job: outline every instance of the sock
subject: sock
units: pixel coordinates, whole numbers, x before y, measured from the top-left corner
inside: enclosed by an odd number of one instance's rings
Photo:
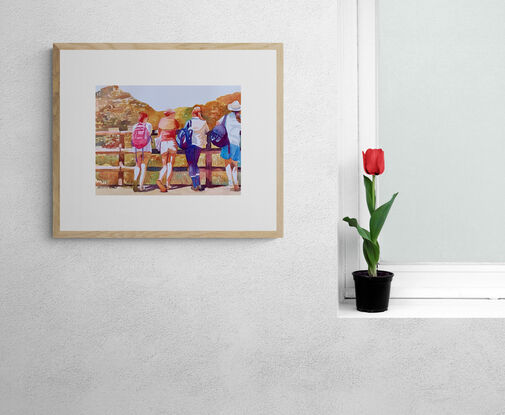
[[[137,166],[135,166],[134,169],[134,180],[137,180],[140,170],[141,169]]]
[[[226,168],[225,168],[228,179],[228,185],[231,186],[233,185],[232,174],[231,169],[231,165],[227,164],[229,165],[226,165]]]
[[[172,171],[172,163],[168,163],[167,166],[167,172],[166,185],[168,186],[170,184],[169,182]]]
[[[146,165],[144,164],[141,165],[140,183],[142,186],[144,183],[145,176],[146,170]]]
[[[162,181],[164,175],[167,170],[167,166],[163,166],[159,173],[159,178],[158,180]]]
[[[234,167],[232,172],[233,176],[234,183],[237,185],[238,185],[238,167]]]

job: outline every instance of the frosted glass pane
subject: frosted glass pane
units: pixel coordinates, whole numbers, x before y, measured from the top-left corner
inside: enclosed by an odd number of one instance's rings
[[[395,191],[400,191],[381,236],[382,259],[390,261],[441,262],[505,262],[505,0],[377,0],[378,14],[378,99],[379,143],[386,153],[386,173],[379,178],[381,203]]]

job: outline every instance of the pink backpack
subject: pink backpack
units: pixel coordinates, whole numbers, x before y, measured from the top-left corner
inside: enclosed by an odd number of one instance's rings
[[[136,126],[132,133],[132,141],[131,139],[132,146],[138,149],[141,149],[147,145],[150,140],[150,134],[145,123],[138,122]]]

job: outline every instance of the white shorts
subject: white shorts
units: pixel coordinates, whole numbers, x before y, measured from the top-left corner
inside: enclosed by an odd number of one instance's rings
[[[172,151],[176,152],[177,151],[177,147],[176,146],[175,141],[171,140],[169,141],[162,141],[160,144],[160,153],[162,154],[167,152],[168,151]]]
[[[135,153],[136,155],[138,151],[139,153],[146,152],[152,152],[152,148],[151,141],[150,139],[149,141],[144,148],[140,149],[138,149],[135,147],[133,147]]]

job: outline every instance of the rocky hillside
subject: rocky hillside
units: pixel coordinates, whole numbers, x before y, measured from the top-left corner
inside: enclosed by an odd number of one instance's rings
[[[106,130],[109,128],[118,128],[121,130],[127,130],[128,127],[136,123],[140,112],[145,112],[151,117],[159,119],[158,112],[147,104],[136,99],[129,93],[121,90],[118,86],[107,86],[96,92],[96,130]]]
[[[107,86],[96,92],[96,131],[105,130],[112,128],[119,128],[119,130],[124,131],[137,122],[139,112],[144,111],[149,115],[149,121],[157,130],[158,122],[163,116],[163,111],[156,111],[146,103],[140,101],[136,99],[129,93],[121,90],[118,86]],[[227,105],[236,100],[241,101],[241,92],[234,93],[215,98],[216,100],[205,103],[197,103],[192,107],[180,107],[175,109],[176,113],[176,118],[182,125],[190,118],[192,109],[197,105],[202,108],[202,115],[207,121],[210,128],[214,127],[217,120],[228,112]]]

